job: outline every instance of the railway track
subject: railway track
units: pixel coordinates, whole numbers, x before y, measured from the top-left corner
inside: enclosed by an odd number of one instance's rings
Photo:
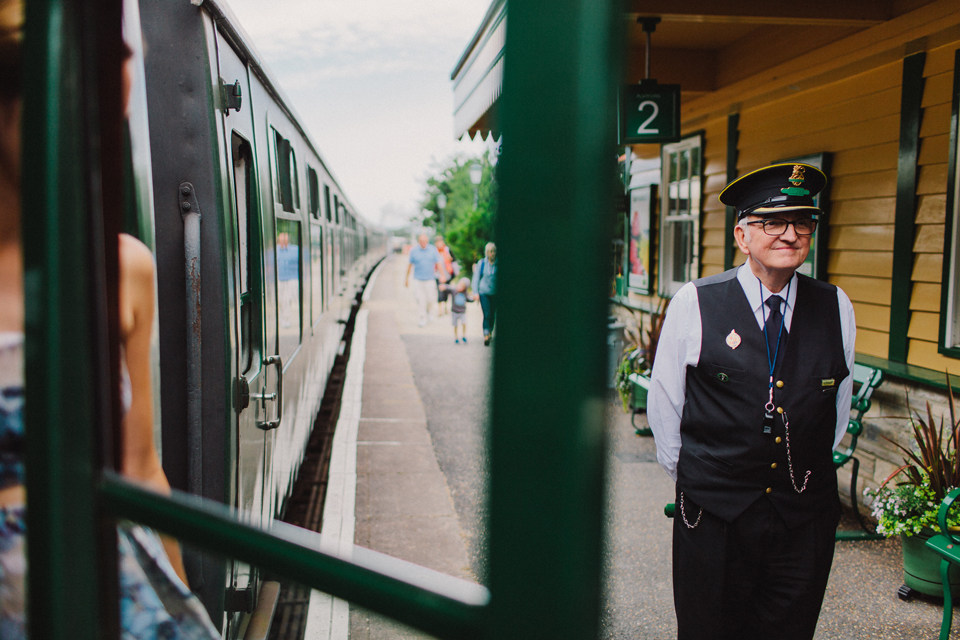
[[[363,290],[359,291],[344,329],[343,340],[343,352],[336,357],[324,394],[291,495],[288,499],[284,522],[320,533],[322,525],[322,518],[334,432],[339,417],[344,380],[350,355],[353,332]],[[281,589],[269,636],[270,640],[303,640],[306,626],[310,589],[296,583],[282,582]]]

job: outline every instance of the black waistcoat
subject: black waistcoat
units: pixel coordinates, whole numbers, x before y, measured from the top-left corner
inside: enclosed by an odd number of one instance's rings
[[[696,281],[702,328],[701,352],[698,364],[687,368],[685,401],[680,429],[681,437],[677,486],[693,503],[730,522],[762,495],[771,501],[789,526],[797,526],[825,509],[839,510],[836,473],[831,456],[837,421],[836,400],[839,384],[849,373],[845,361],[836,287],[798,274],[797,293],[791,326],[774,374],[774,423],[770,434],[763,433],[764,407],[769,395],[769,370],[764,337],[734,270]],[[732,330],[740,337],[740,344],[732,349],[727,340]],[[802,494],[795,490],[803,487],[807,470],[810,474]]]

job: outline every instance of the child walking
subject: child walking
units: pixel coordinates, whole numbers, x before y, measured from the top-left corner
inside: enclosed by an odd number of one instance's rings
[[[458,325],[462,326],[462,342],[467,343],[466,330],[466,304],[475,300],[475,296],[467,290],[471,281],[465,277],[458,280],[455,288],[449,285],[441,285],[449,290],[454,288],[451,304],[451,321],[454,329],[455,343],[459,343],[461,339],[458,336]]]

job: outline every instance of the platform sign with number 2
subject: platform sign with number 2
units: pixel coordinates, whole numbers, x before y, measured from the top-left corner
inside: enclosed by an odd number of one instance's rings
[[[654,80],[646,80],[637,85],[621,86],[619,105],[619,144],[661,143],[678,141],[680,137],[680,85],[660,85]]]

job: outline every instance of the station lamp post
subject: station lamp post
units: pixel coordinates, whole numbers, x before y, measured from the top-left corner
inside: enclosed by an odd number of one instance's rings
[[[445,217],[444,210],[447,202],[447,198],[445,194],[441,192],[437,195],[436,199],[436,203],[440,213],[441,219],[441,233],[446,241]]]
[[[474,198],[473,209],[476,210],[478,206],[479,190],[479,186],[481,182],[483,170],[482,165],[478,162],[474,162],[470,164],[469,171],[470,180],[474,186]]]

